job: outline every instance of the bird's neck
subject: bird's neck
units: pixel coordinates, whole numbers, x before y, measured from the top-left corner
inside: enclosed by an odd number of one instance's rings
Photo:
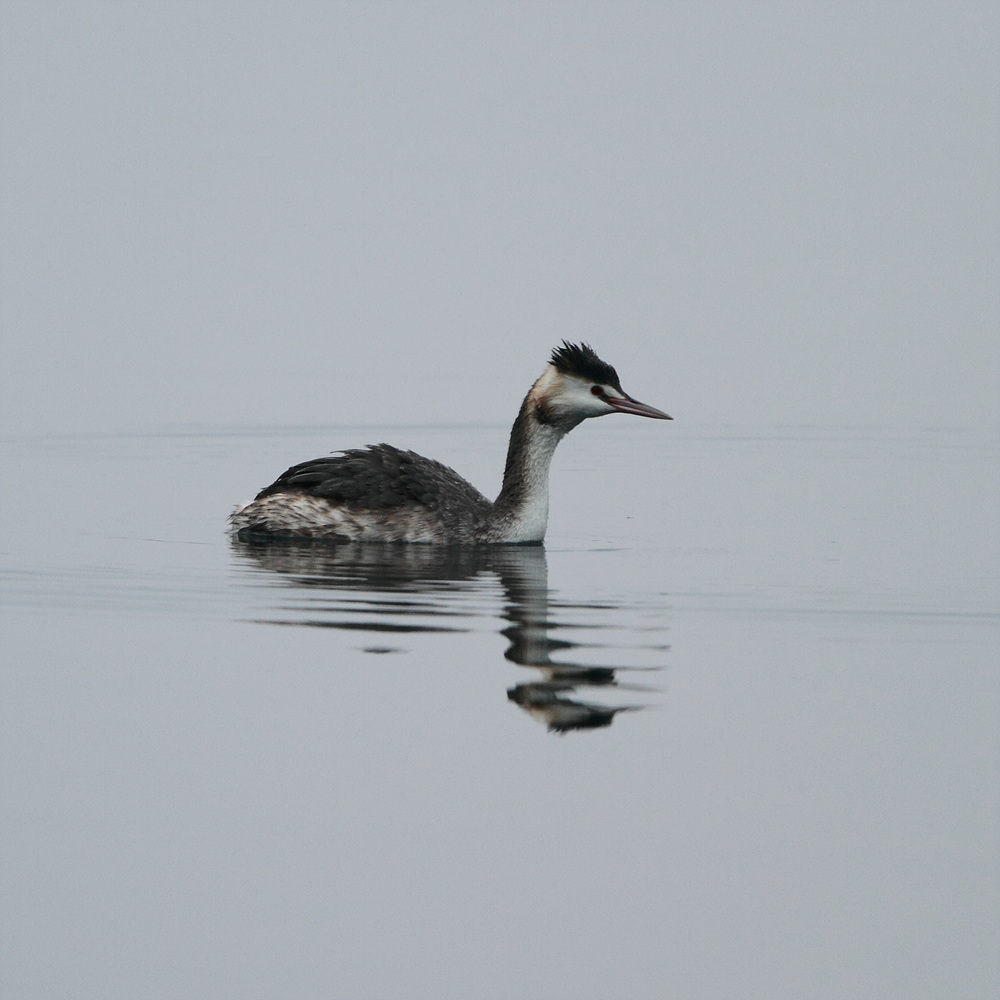
[[[549,494],[549,472],[552,456],[559,442],[579,421],[557,420],[547,407],[544,395],[538,392],[540,379],[525,398],[512,428],[501,491],[494,504],[495,517],[505,525],[505,542],[542,542],[547,525]]]

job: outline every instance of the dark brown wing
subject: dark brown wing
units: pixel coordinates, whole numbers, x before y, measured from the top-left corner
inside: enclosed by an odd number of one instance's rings
[[[378,510],[417,505],[431,509],[441,509],[458,504],[477,507],[488,502],[479,491],[448,467],[410,451],[404,451],[384,443],[360,449],[353,449],[293,466],[257,495],[256,500],[278,493],[300,493],[319,497],[357,509]]]

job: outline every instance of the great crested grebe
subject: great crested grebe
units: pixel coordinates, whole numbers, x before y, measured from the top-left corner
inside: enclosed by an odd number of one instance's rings
[[[551,458],[561,438],[586,418],[620,412],[661,419],[673,419],[664,412],[631,398],[622,390],[617,372],[586,344],[574,345],[565,341],[552,354],[549,365],[527,393],[512,428],[501,491],[493,503],[451,469],[438,462],[384,443],[359,449],[351,449],[291,467],[247,505],[237,509],[230,517],[231,533],[243,539],[272,536],[322,538],[338,541],[404,542],[448,544],[540,544],[544,539],[548,514],[548,481]]]

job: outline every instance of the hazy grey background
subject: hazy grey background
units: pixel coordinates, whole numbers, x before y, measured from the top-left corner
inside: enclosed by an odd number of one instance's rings
[[[978,1000],[999,995],[997,851],[1000,408],[1000,4],[300,4],[0,4],[0,311],[0,992],[5,1000],[247,1000],[254,997],[569,1000]],[[496,490],[513,410],[560,338],[589,338],[637,396],[674,413],[674,424],[616,417],[575,430],[556,455],[545,562],[518,584],[489,573],[387,583],[384,574],[298,575],[229,548],[225,515],[292,462],[381,438],[447,461],[489,492]],[[620,689],[580,691],[580,699],[643,706],[596,732],[550,735],[507,696],[542,672],[509,658],[517,616],[550,630],[552,659],[621,669]]]
[[[689,423],[834,423],[947,426],[996,424],[1000,403],[1000,211],[1000,6],[994,3],[838,3],[489,4],[473,3],[4,3],[1,10],[3,260],[0,412],[5,433],[142,429],[167,424],[506,421],[552,345],[562,338],[588,338],[624,372],[626,388]]]

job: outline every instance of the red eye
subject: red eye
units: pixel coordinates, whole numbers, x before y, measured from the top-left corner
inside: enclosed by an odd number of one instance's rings
[[[599,385],[594,385],[591,389],[592,394],[596,396],[602,396],[606,393],[603,387]]]

